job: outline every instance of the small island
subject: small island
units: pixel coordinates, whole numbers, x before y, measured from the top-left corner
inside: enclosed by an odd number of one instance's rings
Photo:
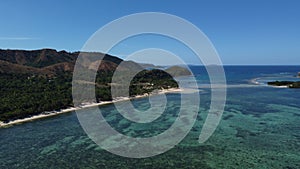
[[[175,77],[184,76],[189,76],[193,74],[187,69],[187,68],[179,66],[172,66],[168,68],[165,70],[165,71]]]
[[[294,82],[296,81],[272,81],[274,82],[269,82],[266,84],[273,86],[278,86],[290,88],[300,88],[300,81]]]

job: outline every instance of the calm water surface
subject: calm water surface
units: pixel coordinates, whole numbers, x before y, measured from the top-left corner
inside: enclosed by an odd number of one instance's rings
[[[269,87],[265,85],[267,81],[284,79],[297,80],[294,76],[300,70],[300,66],[229,66],[225,67],[228,85],[228,92],[226,108],[219,126],[213,136],[203,144],[198,144],[198,138],[210,104],[210,89],[203,87],[209,83],[204,67],[190,67],[196,76],[201,90],[201,108],[197,121],[188,136],[178,145],[166,153],[154,157],[143,159],[132,159],[116,156],[102,149],[90,140],[81,127],[77,119],[76,113],[70,113],[0,129],[0,169],[23,168],[133,168],[253,168],[300,169],[300,89],[289,89]],[[180,94],[168,94],[167,109],[161,117],[149,124],[137,124],[124,119],[116,110],[113,105],[109,105],[101,107],[107,120],[115,129],[124,134],[135,137],[148,137],[159,134],[170,127],[176,118],[179,108]],[[148,99],[139,99],[132,101],[136,108],[142,110],[149,108]],[[261,85],[254,85],[253,80],[257,81]]]

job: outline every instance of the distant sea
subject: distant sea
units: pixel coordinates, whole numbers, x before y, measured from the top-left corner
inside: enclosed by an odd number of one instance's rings
[[[282,80],[300,80],[295,77],[300,70],[300,66],[224,66],[227,79],[228,89],[226,106],[220,123],[214,134],[203,144],[198,144],[198,138],[210,105],[210,97],[209,80],[204,66],[190,66],[196,78],[200,91],[200,111],[195,124],[191,131],[183,141],[172,149],[161,155],[143,159],[133,159],[117,156],[102,149],[89,139],[81,127],[79,123],[75,112],[68,113],[0,129],[0,169],[27,168],[41,169],[48,168],[116,168],[160,168],[164,169],[171,168],[242,168],[300,169],[300,89],[279,88],[267,86],[267,81]],[[113,105],[101,106],[105,118],[115,129],[124,134],[135,137],[149,137],[160,133],[169,128],[175,120],[179,109],[180,99],[179,94],[171,93],[167,95],[168,101],[166,110],[160,118],[149,124],[139,124],[131,122],[125,119],[118,113]],[[143,98],[131,101],[137,109],[143,110],[150,107],[148,98]]]

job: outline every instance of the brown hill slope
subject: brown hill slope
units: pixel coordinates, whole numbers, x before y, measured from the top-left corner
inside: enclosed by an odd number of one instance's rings
[[[5,73],[14,74],[12,73],[21,74],[26,74],[43,75],[53,75],[53,72],[48,70],[42,70],[38,68],[34,68],[32,67],[26,66],[15,64],[5,61],[0,60],[0,73]]]
[[[44,49],[28,51],[28,50],[0,50],[0,65],[2,73],[19,73],[28,74],[53,75],[65,72],[72,72],[74,68],[75,62],[79,54],[81,54],[79,58],[82,64],[81,66],[85,67],[88,69],[107,72],[108,71],[113,71],[120,65],[122,70],[137,69],[141,69],[140,65],[134,62],[130,61],[124,61],[124,63],[122,59],[110,55],[97,52],[77,52],[71,53],[64,51],[57,51],[53,49]],[[104,59],[100,61],[99,58]],[[96,66],[99,65],[99,67]]]
[[[50,49],[43,49],[39,50],[34,50],[30,51],[24,50],[0,50],[0,60],[3,60],[12,63],[16,64],[23,65],[40,68],[43,67],[58,63],[65,62],[71,62],[76,60],[77,56],[75,53],[69,53],[65,51],[61,51],[57,52],[56,50]]]

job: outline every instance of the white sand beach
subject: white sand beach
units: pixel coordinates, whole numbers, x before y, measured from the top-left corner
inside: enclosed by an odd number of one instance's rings
[[[40,114],[33,116],[21,119],[14,120],[7,123],[0,121],[0,127],[6,127],[21,123],[32,121],[38,119],[49,117],[57,115],[74,111],[81,109],[98,106],[109,104],[117,102],[125,101],[133,99],[147,97],[153,95],[169,93],[175,93],[184,91],[183,89],[179,88],[172,88],[168,89],[165,89],[154,92],[149,94],[147,93],[142,95],[138,95],[133,97],[123,97],[117,98],[111,101],[105,101],[98,103],[83,103],[82,106],[76,107],[72,107],[58,111],[44,112]]]

